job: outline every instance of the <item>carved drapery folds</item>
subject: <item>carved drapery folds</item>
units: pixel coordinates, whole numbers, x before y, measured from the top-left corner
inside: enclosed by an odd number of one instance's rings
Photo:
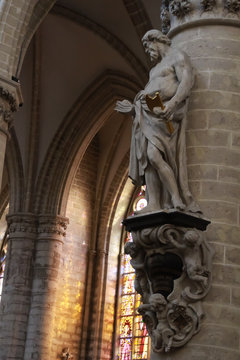
[[[138,310],[142,316],[152,340],[152,350],[155,352],[166,352],[184,345],[199,331],[203,315],[203,311],[201,301],[208,293],[211,283],[211,268],[213,251],[208,243],[204,232],[196,228],[177,226],[172,223],[163,225],[132,231],[133,241],[125,245],[125,252],[131,256],[131,264],[135,271],[136,276],[135,281],[135,288],[137,292],[141,294],[142,303]]]

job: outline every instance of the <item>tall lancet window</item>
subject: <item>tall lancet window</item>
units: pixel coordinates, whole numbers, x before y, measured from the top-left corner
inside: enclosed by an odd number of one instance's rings
[[[6,255],[7,251],[7,228],[6,215],[8,212],[8,205],[1,217],[0,222],[0,301],[1,303],[1,298],[3,282],[5,266]]]
[[[141,296],[135,292],[134,282],[135,278],[135,273],[133,268],[130,263],[131,255],[124,255],[124,246],[128,241],[132,241],[131,234],[126,232],[122,246],[121,259],[120,291],[120,303],[119,340],[119,348],[118,359],[121,360],[150,359],[149,344],[149,339],[145,325],[142,320],[142,317],[138,314],[137,309],[139,307]],[[130,214],[141,209],[147,205],[147,202],[145,198],[145,190],[143,186],[133,202],[133,206],[131,207]]]

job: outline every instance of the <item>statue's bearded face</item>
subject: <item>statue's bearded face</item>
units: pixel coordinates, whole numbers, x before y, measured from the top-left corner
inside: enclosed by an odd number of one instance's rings
[[[159,43],[154,41],[150,42],[149,42],[145,44],[145,51],[148,55],[149,54],[151,61],[156,61],[158,60],[160,56],[159,49]]]

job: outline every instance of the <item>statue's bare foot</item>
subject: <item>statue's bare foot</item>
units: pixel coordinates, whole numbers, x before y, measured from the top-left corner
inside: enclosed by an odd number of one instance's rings
[[[184,211],[186,207],[185,204],[184,205],[180,198],[177,198],[173,196],[172,198],[172,202],[175,209],[183,211],[183,209]]]

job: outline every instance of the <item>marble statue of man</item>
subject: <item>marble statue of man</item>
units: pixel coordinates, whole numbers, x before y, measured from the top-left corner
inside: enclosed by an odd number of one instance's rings
[[[127,99],[116,103],[116,110],[123,113],[131,113],[134,117],[131,143],[129,176],[135,185],[142,185],[146,184],[148,205],[140,213],[170,209],[198,212],[199,208],[194,201],[188,187],[188,182],[186,166],[185,135],[187,102],[193,83],[193,72],[189,58],[183,51],[171,48],[171,40],[158,30],[150,30],[144,36],[142,40],[145,50],[149,55],[154,64],[149,74],[149,80],[144,89],[137,94],[132,105]],[[158,105],[150,109],[146,101],[146,97],[154,98],[158,92],[162,103],[162,107]],[[168,120],[171,120],[171,131],[169,131]]]

